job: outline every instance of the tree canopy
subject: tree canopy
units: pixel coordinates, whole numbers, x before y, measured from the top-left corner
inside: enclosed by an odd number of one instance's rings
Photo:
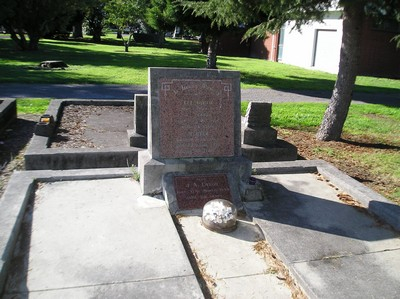
[[[2,8],[0,11],[0,24],[4,26],[20,49],[25,50],[37,50],[39,39],[55,29],[59,29],[65,27],[71,17],[73,16],[76,9],[81,2],[77,0],[44,0],[40,1],[20,0],[2,0]],[[29,36],[27,39],[25,35]]]
[[[254,36],[265,36],[269,33],[278,31],[287,21],[292,21],[293,28],[298,29],[303,25],[313,21],[322,21],[325,14],[329,8],[336,7],[342,10],[343,29],[338,76],[329,104],[316,137],[321,140],[339,140],[341,135],[350,105],[359,62],[361,31],[366,17],[373,19],[376,24],[390,18],[400,23],[400,0],[282,0],[278,1],[274,0],[229,0],[221,1],[217,0],[197,1],[178,0],[184,7],[191,10],[198,16],[206,16],[212,20],[212,24],[217,27],[233,25],[238,26],[242,25],[250,27],[244,37]],[[400,42],[399,34],[395,39]]]

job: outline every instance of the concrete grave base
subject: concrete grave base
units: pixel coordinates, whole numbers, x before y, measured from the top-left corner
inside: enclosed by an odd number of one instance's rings
[[[127,130],[128,137],[129,141],[129,145],[132,147],[142,148],[146,149],[147,147],[147,136],[146,136],[136,133],[136,131],[132,130]]]
[[[277,130],[270,127],[255,128],[251,128],[247,127],[243,130],[243,143],[247,145],[253,145],[261,147],[265,147],[274,146],[275,143],[277,139]]]
[[[0,131],[4,130],[8,124],[16,119],[17,117],[16,100],[12,99],[1,99],[0,97]]]
[[[41,170],[48,169],[57,170],[68,169],[101,168],[129,167],[133,165],[137,165],[137,153],[143,148],[130,147],[128,138],[126,141],[126,146],[110,147],[101,149],[91,148],[50,148],[51,138],[42,136],[34,135],[25,154],[25,168],[28,170]],[[69,104],[82,105],[99,105],[110,106],[133,105],[133,100],[84,100],[67,99],[63,100],[52,100],[45,114],[53,115],[56,125],[60,122],[62,115],[62,110],[64,106]],[[111,138],[116,138],[115,134],[108,137]],[[100,134],[104,135],[104,132]]]
[[[143,194],[156,194],[162,192],[162,178],[164,174],[171,173],[206,174],[207,173],[223,172],[231,174],[238,186],[241,180],[247,180],[251,174],[251,162],[247,159],[243,157],[221,158],[197,158],[175,159],[151,159],[150,155],[148,151],[140,151],[138,159],[138,165],[140,176],[140,182]]]
[[[243,156],[244,156],[254,162],[261,162],[284,161],[293,161],[297,159],[297,148],[292,144],[280,139],[277,139],[274,145],[270,145],[265,147],[256,146],[247,144],[242,144],[242,148],[241,146]]]

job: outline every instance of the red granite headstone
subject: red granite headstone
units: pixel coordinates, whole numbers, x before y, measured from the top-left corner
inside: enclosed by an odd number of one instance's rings
[[[215,157],[229,157],[234,156],[234,97],[232,89],[233,79],[210,80],[206,79],[161,79],[159,80],[160,130],[160,140],[159,149],[161,158]]]
[[[209,201],[217,198],[232,201],[227,175],[225,174],[208,174],[206,175],[198,175],[176,176],[174,178],[174,184],[177,202],[180,210],[201,209]]]

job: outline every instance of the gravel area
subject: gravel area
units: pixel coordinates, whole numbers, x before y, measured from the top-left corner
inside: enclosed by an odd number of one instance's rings
[[[52,140],[51,144],[51,148],[103,148],[124,146],[128,146],[127,130],[133,128],[133,106],[109,106],[87,105],[66,105],[63,109],[61,121]]]

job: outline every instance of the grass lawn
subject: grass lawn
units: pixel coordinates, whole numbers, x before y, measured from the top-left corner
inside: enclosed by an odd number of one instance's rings
[[[198,53],[199,47],[197,41],[189,41],[168,39],[164,48],[158,48],[151,45],[139,44],[130,47],[130,51],[126,53],[121,42],[108,35],[101,44],[82,41],[40,40],[40,50],[35,52],[24,52],[14,50],[13,42],[6,38],[0,38],[0,83],[41,83],[78,84],[88,83],[97,84],[130,84],[147,85],[147,67],[173,67],[204,68],[206,59],[205,55]],[[242,88],[255,88],[260,87],[287,90],[332,90],[337,75],[314,71],[259,59],[236,57],[218,56],[218,65],[220,69],[241,71]],[[400,81],[380,78],[358,77],[355,90],[367,92],[397,92],[400,88]],[[41,70],[36,67],[42,60],[62,60],[68,64],[69,68],[62,70]]]
[[[364,183],[371,188],[400,205],[400,109],[396,107],[388,107],[383,105],[369,104],[352,104],[344,127],[343,140],[336,142],[323,142],[315,140],[315,134],[321,122],[327,104],[319,103],[274,103],[272,109],[271,126],[277,129],[280,137],[296,145],[301,156],[308,159],[322,159],[330,162],[347,174]],[[243,116],[246,110],[248,103],[243,101],[241,109]]]
[[[25,98],[23,99],[17,99],[17,108],[18,114],[36,114],[40,115],[45,113],[47,109],[50,102],[50,99],[39,99],[37,98],[33,99]]]

